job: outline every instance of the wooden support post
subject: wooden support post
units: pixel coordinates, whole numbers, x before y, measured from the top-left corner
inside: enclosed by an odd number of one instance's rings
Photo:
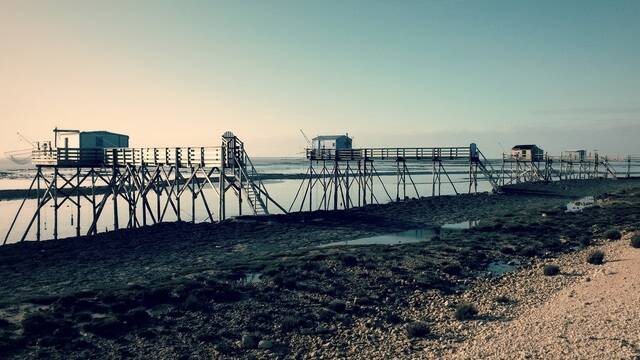
[[[312,160],[310,161],[309,176],[308,190],[309,196],[309,212],[313,211],[312,198],[313,200],[313,178],[314,180],[313,174],[314,170],[313,169],[313,162]]]
[[[337,158],[334,162],[334,170],[333,168],[334,181],[333,186],[334,184],[333,205],[333,210],[337,210],[338,208],[338,192],[339,172],[339,164]]]
[[[77,169],[76,190],[76,200],[77,204],[76,205],[77,209],[76,228],[76,237],[80,237],[81,235],[81,188],[80,190],[81,182],[81,178],[80,180],[81,172],[79,166]]]
[[[408,169],[404,160],[403,162],[403,200],[406,200],[407,198],[407,194],[406,190],[407,184],[407,177]]]
[[[96,207],[95,186],[96,182],[95,173],[95,169],[91,167],[91,186],[92,218],[92,224],[96,223]],[[97,234],[97,226],[96,226],[94,227],[93,228],[93,235]]]
[[[156,195],[156,209],[157,213],[156,218],[158,222],[161,222],[161,195],[162,191],[161,186],[163,186],[161,183],[161,174],[160,167],[157,167],[155,172],[154,179],[155,182],[154,191]]]
[[[123,183],[125,190],[127,206],[128,206],[128,217],[127,228],[135,228],[133,213],[132,194],[132,187],[131,180],[132,174],[129,165],[126,165],[125,170],[126,168],[126,178],[123,179]]]
[[[194,168],[195,167],[191,166],[191,186],[192,202],[191,206],[192,218],[192,223],[195,223],[196,213],[195,205],[196,201],[196,197],[195,184]]]
[[[219,180],[219,221],[223,221],[225,218],[225,212],[226,208],[225,199],[226,186],[225,181],[225,169],[227,161],[228,148],[226,144],[224,144],[221,153],[221,158]]]
[[[58,209],[57,184],[58,170],[57,166],[55,167],[54,168],[53,189],[54,215],[54,223],[53,234],[54,240],[58,238]]]
[[[470,194],[471,192],[473,180],[472,176],[473,164],[470,160],[469,165],[469,174],[468,172],[469,180],[469,186],[468,193]]]
[[[397,203],[400,199],[399,195],[400,189],[400,180],[401,182],[400,176],[401,178],[400,171],[399,160],[396,160],[396,201]]]
[[[435,196],[436,177],[436,160],[434,159],[432,159],[432,197]]]
[[[225,200],[226,194],[226,183],[224,167],[220,174],[219,184],[220,196],[220,202],[219,217],[220,221],[225,220],[226,218],[226,204]]]
[[[180,154],[178,148],[176,148],[175,151],[175,182],[174,180],[177,206],[177,220],[181,222],[181,212],[180,189],[180,184],[181,180],[180,169],[181,164],[180,163],[180,157],[179,159]]]
[[[368,203],[373,204],[374,200],[373,185],[373,172],[376,171],[373,165],[373,160],[372,160],[370,165],[371,169],[371,171],[369,171],[369,176],[370,190],[369,192],[370,202]],[[379,178],[381,183],[384,189],[384,185],[381,178]]]
[[[242,197],[243,181],[246,181],[243,178],[243,172],[239,170],[238,178],[239,182],[238,189],[238,207],[239,215],[242,215],[242,204],[243,200]],[[249,194],[247,191],[247,195]],[[250,179],[245,179],[247,180],[249,180]]]
[[[349,178],[350,166],[349,161],[347,161],[346,166],[344,180],[345,178],[345,190],[346,198],[344,206],[345,209],[349,209],[350,205],[350,189]]]
[[[329,197],[331,193],[331,189],[329,187],[332,183],[332,175],[326,165],[326,161],[323,159],[322,165],[321,176],[316,181],[321,181],[323,194],[321,199],[319,209],[321,206],[325,210],[329,210]]]
[[[113,202],[114,220],[113,218],[114,226],[114,230],[119,230],[118,207],[118,202],[119,190],[118,172],[116,165],[112,166],[112,175],[113,179],[111,184],[112,188],[113,196]],[[115,154],[115,149],[114,152]]]
[[[40,192],[41,191],[40,184],[40,178],[42,174],[41,166],[38,166],[37,169],[36,177],[37,187],[37,201],[36,214],[37,218],[36,233],[36,240],[39,241],[41,240],[41,218],[40,214],[41,210],[41,200],[42,198]]]
[[[148,172],[148,168],[143,162],[138,171],[140,178],[140,182],[141,186],[140,195],[142,199],[143,206],[142,207],[142,218],[143,226],[147,226],[147,208],[148,204],[147,197],[148,192],[146,188],[146,177]],[[141,156],[144,161],[144,156],[143,158],[141,154]]]
[[[362,190],[362,205],[365,206],[367,205],[367,188],[368,184],[367,175],[367,166],[366,153],[366,149],[365,151],[365,156],[363,162],[363,175],[362,179],[363,179],[362,185],[363,183]]]
[[[358,201],[358,207],[362,206],[362,160],[358,160],[358,168],[356,176],[357,183]]]
[[[441,178],[441,173],[443,166],[440,160],[438,163],[438,172],[437,176],[438,186],[438,196],[441,196],[441,183],[442,185]]]
[[[474,162],[474,193],[477,194],[478,192],[478,188],[477,190],[478,184],[477,178],[478,170],[478,163],[476,162]]]

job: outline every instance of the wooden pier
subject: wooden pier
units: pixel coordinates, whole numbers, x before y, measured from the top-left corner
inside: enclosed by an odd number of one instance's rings
[[[376,195],[375,186],[379,187],[390,201],[399,201],[407,199],[411,196],[420,197],[421,191],[415,181],[408,163],[419,164],[432,175],[431,196],[441,196],[442,184],[450,184],[456,195],[463,191],[457,188],[447,168],[452,164],[468,167],[468,193],[477,193],[478,174],[482,174],[496,191],[499,187],[494,170],[475,143],[468,146],[447,147],[362,148],[337,150],[331,149],[306,149],[306,156],[310,164],[306,172],[306,180],[301,183],[288,211],[344,209],[382,202]],[[396,180],[394,189],[389,189],[383,181],[376,165],[380,163],[394,163]],[[314,189],[320,189],[320,199],[314,199]]]
[[[206,214],[205,222],[225,220],[228,196],[237,200],[238,214],[266,215],[275,207],[281,212],[345,209],[390,201],[401,201],[414,197],[441,195],[443,187],[450,186],[452,193],[478,193],[478,181],[487,181],[495,192],[508,185],[525,182],[547,182],[560,180],[606,178],[612,179],[627,178],[640,174],[640,156],[610,157],[596,154],[578,157],[569,155],[555,157],[545,154],[530,160],[505,155],[500,159],[489,161],[475,144],[451,147],[383,147],[335,150],[322,148],[306,149],[307,169],[290,205],[286,209],[269,194],[245,149],[244,143],[228,131],[223,135],[219,146],[200,147],[108,148],[59,148],[34,150],[31,158],[37,170],[28,191],[37,191],[35,211],[28,215],[28,223],[19,240],[24,241],[34,227],[36,241],[41,239],[42,210],[46,206],[53,207],[53,238],[58,239],[58,210],[63,206],[75,207],[75,236],[98,233],[98,222],[110,203],[113,211],[113,229],[134,228],[162,222],[173,216],[176,220],[196,222],[196,203],[200,202]],[[22,201],[3,242],[7,243],[18,218],[23,215],[27,195]],[[121,224],[118,212],[123,202],[127,209],[126,224]],[[426,187],[414,179],[418,174],[432,177]],[[80,219],[85,216],[91,216],[91,224],[88,229],[82,229]],[[81,203],[90,203],[90,210],[81,211]],[[463,175],[463,180],[454,181],[453,175]],[[382,177],[395,179],[385,184]]]
[[[33,151],[32,160],[37,172],[28,189],[38,191],[36,207],[21,238],[23,242],[34,225],[37,240],[41,239],[41,212],[44,206],[51,204],[53,208],[53,238],[58,239],[58,211],[63,205],[70,204],[76,208],[76,236],[82,235],[81,222],[81,202],[86,200],[91,206],[92,223],[85,234],[96,234],[98,222],[109,200],[113,206],[113,227],[116,231],[123,226],[119,222],[119,201],[124,201],[128,207],[128,220],[125,228],[133,228],[163,222],[170,212],[179,220],[196,221],[196,202],[200,200],[207,213],[207,221],[225,220],[227,195],[230,191],[236,197],[240,216],[246,208],[254,215],[269,214],[269,206],[274,206],[286,212],[268,193],[244,147],[244,143],[230,132],[223,135],[221,145],[214,147],[134,148],[82,149],[64,148]],[[180,198],[186,193],[190,194],[190,219],[183,219],[184,201]],[[17,220],[22,213],[27,197],[24,198],[5,238],[3,244],[7,242]],[[218,202],[217,209],[212,208],[211,199],[207,199],[204,192],[206,188],[214,189]],[[95,190],[100,187],[108,187],[108,192],[98,195]],[[155,209],[151,205],[150,197],[155,197]],[[45,174],[52,171],[51,177]]]

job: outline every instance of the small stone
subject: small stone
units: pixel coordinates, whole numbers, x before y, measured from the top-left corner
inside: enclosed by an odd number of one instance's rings
[[[260,340],[258,344],[258,348],[261,349],[270,349],[273,347],[273,343],[269,340]]]

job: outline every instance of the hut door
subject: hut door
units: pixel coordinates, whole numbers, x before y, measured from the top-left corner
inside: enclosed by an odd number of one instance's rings
[[[68,137],[65,137],[64,140],[65,156],[65,160],[68,160],[69,156],[68,148],[69,146],[69,141]]]

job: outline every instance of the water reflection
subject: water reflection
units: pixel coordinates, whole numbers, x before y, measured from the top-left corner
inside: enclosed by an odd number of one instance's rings
[[[394,245],[412,243],[426,241],[436,236],[436,229],[416,229],[396,233],[381,235],[350,240],[340,241],[330,243],[321,245],[318,247],[326,247],[344,245]]]
[[[477,226],[479,222],[479,220],[466,220],[468,221],[464,221],[456,223],[448,223],[444,224],[441,228],[443,229],[456,230],[460,230],[469,229]]]
[[[361,238],[357,239],[332,242],[327,244],[320,245],[319,247],[364,245],[395,245],[413,243],[433,240],[438,239],[443,236],[441,230],[452,230],[452,231],[468,229],[477,225],[479,220],[469,220],[456,223],[446,223],[440,227],[417,229],[394,233]]]

